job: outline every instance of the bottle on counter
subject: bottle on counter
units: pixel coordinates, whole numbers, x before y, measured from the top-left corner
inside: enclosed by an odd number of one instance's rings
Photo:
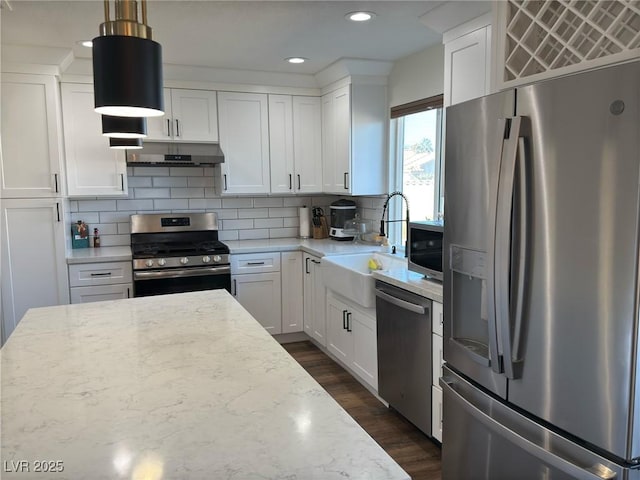
[[[96,248],[100,247],[100,239],[99,232],[98,228],[94,228],[93,245],[94,248]]]

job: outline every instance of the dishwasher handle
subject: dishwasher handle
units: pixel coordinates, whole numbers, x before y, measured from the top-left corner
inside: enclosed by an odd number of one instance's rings
[[[378,289],[376,289],[375,293],[376,297],[403,309],[422,315],[426,313],[427,308],[421,305],[415,304],[398,298]]]

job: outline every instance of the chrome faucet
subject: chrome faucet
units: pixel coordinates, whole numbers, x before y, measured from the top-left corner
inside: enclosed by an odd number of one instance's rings
[[[398,191],[394,191],[388,195],[383,207],[382,217],[380,223],[380,235],[385,237],[385,221],[384,217],[387,210],[388,204],[391,199],[396,196],[401,196],[404,200],[406,204],[406,216],[405,220],[389,220],[389,216],[387,212],[387,218],[386,223],[402,222],[402,221],[406,222],[406,227],[407,241],[405,241],[405,257],[407,257],[408,251],[408,244],[409,222],[409,203],[407,198],[402,192]]]

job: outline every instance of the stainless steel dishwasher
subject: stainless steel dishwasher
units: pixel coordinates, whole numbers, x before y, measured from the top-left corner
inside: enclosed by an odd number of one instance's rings
[[[378,367],[378,394],[391,406],[426,434],[431,436],[431,392],[432,376],[431,300],[380,281],[376,281],[376,300]]]

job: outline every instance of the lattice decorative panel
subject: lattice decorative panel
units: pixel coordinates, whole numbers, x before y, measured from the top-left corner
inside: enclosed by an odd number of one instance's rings
[[[509,81],[609,56],[640,49],[640,1],[622,0],[610,1],[558,0],[546,1],[542,0],[508,0],[506,27],[505,60],[504,65],[504,81]]]

